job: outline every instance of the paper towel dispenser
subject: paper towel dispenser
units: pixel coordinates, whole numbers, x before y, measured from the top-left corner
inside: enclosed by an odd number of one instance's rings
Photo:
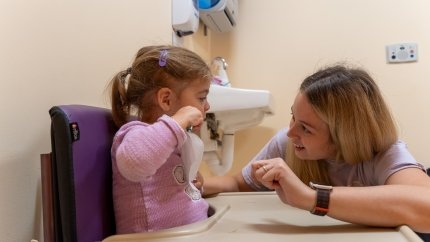
[[[233,29],[236,25],[238,10],[238,0],[199,0],[199,8],[200,18],[205,25],[216,32],[227,32]]]
[[[196,32],[198,28],[199,24],[199,19],[198,0],[172,0],[172,27],[176,34],[180,37],[192,34]]]

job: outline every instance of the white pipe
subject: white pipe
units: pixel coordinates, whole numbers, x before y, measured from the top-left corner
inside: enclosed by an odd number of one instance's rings
[[[209,168],[214,175],[220,176],[224,175],[231,169],[233,161],[234,147],[234,134],[224,134],[222,137],[222,144],[219,151],[213,150],[215,151],[208,151],[204,153],[203,159],[207,164]],[[221,153],[221,155],[218,154]]]

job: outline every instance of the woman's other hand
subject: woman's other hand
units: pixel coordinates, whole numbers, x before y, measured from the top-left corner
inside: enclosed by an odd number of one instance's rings
[[[279,197],[283,202],[292,206],[307,210],[309,211],[313,209],[316,199],[316,191],[315,191],[305,184],[299,179],[285,162],[283,159],[279,158],[273,158],[275,159],[255,161],[252,165],[253,174],[256,179],[265,186],[270,189],[274,189]]]

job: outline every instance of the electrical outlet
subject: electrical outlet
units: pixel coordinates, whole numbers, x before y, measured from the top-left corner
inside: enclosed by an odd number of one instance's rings
[[[403,43],[399,44],[386,45],[387,62],[390,63],[395,63],[412,62],[416,62],[418,59],[417,44],[415,43]]]

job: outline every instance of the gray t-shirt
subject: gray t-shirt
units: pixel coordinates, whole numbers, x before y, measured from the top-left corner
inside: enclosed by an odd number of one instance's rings
[[[327,161],[328,167],[328,173],[333,186],[373,186],[386,184],[385,183],[389,176],[402,169],[409,168],[417,168],[425,171],[424,166],[416,161],[409,152],[405,143],[401,141],[398,141],[385,152],[378,154],[371,160],[352,165],[344,162],[334,161]],[[288,128],[284,128],[277,133],[264,147],[242,170],[242,175],[246,183],[255,190],[260,191],[269,190],[260,183],[252,179],[251,172],[251,163],[256,160],[262,160],[280,157],[285,160],[286,149],[288,140],[287,134]]]

